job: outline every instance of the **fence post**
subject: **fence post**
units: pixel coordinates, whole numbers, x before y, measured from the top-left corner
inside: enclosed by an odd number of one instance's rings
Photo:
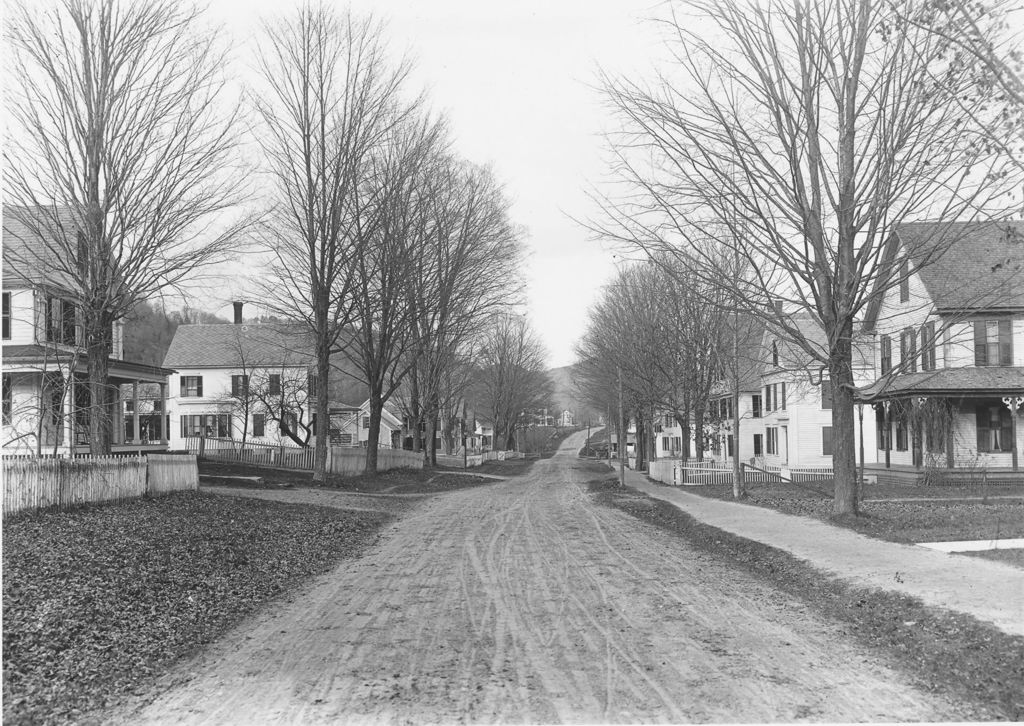
[[[205,435],[201,435],[199,443],[199,455],[198,453],[199,458],[203,458],[205,453]]]

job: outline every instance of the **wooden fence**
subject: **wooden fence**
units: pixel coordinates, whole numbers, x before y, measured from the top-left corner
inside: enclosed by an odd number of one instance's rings
[[[312,471],[314,466],[315,447],[300,447],[292,445],[278,445],[248,442],[243,446],[239,440],[208,437],[202,438],[194,437],[186,439],[186,449],[202,458],[215,461],[228,461],[264,467]],[[358,475],[365,471],[366,448],[362,446],[345,447],[331,446],[328,450],[327,469],[330,473],[346,476]],[[378,470],[401,468],[423,468],[423,454],[381,446],[378,449]]]
[[[108,502],[137,498],[144,495],[196,489],[199,484],[195,456],[151,455],[147,457],[41,458],[30,459],[8,458],[3,459],[3,492],[2,513],[4,517],[17,512],[55,507],[62,509],[90,502]]]
[[[733,467],[731,462],[722,462],[711,460],[702,461],[659,459],[650,462],[649,473],[650,477],[663,483],[679,486],[720,486],[733,484]],[[832,467],[798,467],[790,468],[777,465],[764,464],[756,467],[743,463],[744,474],[743,479],[746,485],[768,485],[787,481],[797,483],[817,481],[833,478],[834,474]]]

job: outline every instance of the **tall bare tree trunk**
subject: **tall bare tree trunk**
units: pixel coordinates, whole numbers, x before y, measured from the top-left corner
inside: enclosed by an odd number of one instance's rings
[[[829,372],[833,394],[832,415],[833,466],[835,486],[833,512],[835,516],[857,514],[857,470],[855,440],[854,384],[851,361],[852,357],[850,337],[843,337],[839,343],[829,367]]]

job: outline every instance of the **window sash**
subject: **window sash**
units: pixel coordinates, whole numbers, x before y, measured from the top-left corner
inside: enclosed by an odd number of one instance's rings
[[[759,395],[752,395],[752,418],[762,418],[762,397]]]
[[[2,339],[7,340],[11,339],[11,318],[12,314],[11,309],[11,293],[5,291],[2,295]]]
[[[203,389],[202,376],[181,376],[180,381],[180,397],[203,397]]]

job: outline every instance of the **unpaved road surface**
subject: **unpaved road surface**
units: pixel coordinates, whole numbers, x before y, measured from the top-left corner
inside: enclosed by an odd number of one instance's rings
[[[923,694],[855,644],[838,626],[825,622],[766,585],[621,512],[592,504],[573,453],[582,441],[574,435],[553,459],[539,462],[523,477],[428,499],[395,523],[362,558],[347,561],[291,599],[245,623],[166,680],[163,694],[124,720],[134,723],[457,723],[840,721],[937,721],[953,711],[939,696]]]

